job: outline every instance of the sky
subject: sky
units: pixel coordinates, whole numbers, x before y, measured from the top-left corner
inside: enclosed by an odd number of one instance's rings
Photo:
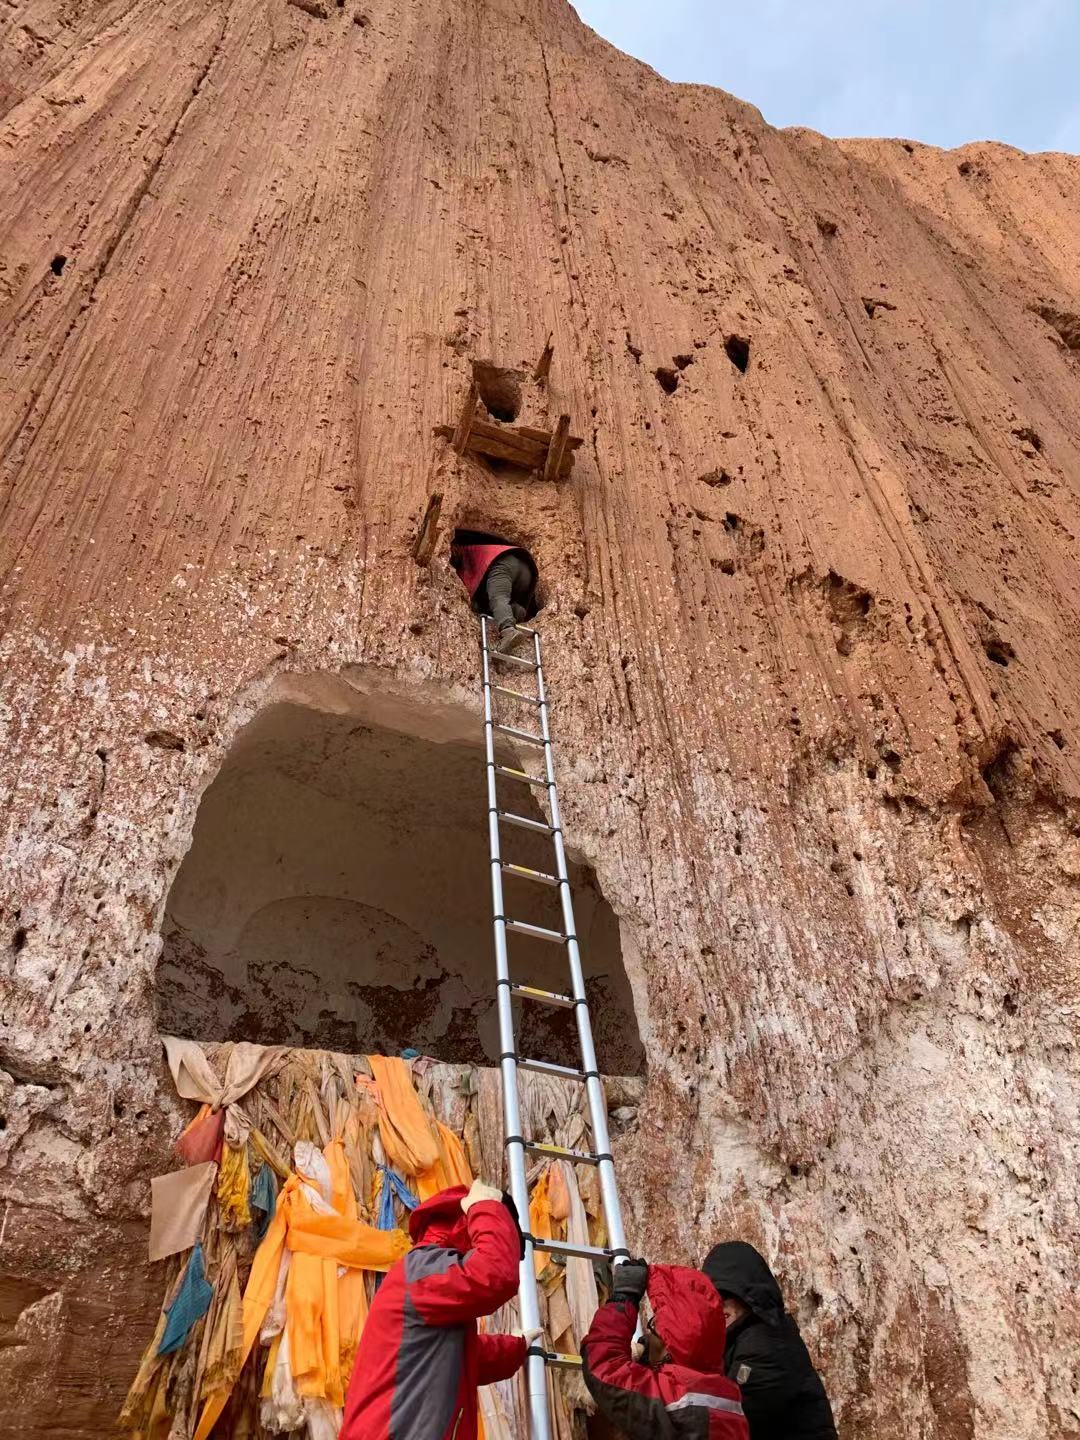
[[[946,147],[989,138],[1028,150],[1080,150],[1080,0],[572,0],[582,19],[617,47],[642,60],[671,80],[713,84],[755,104],[773,126],[805,125],[833,137],[872,136],[908,138]]]

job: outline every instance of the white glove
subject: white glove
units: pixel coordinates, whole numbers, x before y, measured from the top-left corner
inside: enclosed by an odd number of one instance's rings
[[[531,1346],[542,1336],[543,1332],[542,1327],[538,1327],[527,1329],[519,1329],[511,1332],[514,1338],[523,1338],[527,1346]]]
[[[502,1191],[490,1186],[479,1180],[474,1180],[468,1193],[460,1202],[462,1212],[467,1213],[471,1206],[479,1202],[488,1201],[498,1203],[502,1203]]]

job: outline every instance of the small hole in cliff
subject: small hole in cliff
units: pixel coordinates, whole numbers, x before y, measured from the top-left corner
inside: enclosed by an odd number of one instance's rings
[[[1065,750],[1067,746],[1066,737],[1060,729],[1056,729],[1048,733],[1050,738],[1059,750]]]
[[[165,730],[153,730],[144,736],[145,743],[153,748],[171,751],[182,752],[186,749],[184,740],[173,732]]]
[[[675,368],[660,366],[654,372],[654,376],[666,394],[671,395],[675,393],[679,382],[679,373]]]
[[[836,221],[821,215],[815,217],[818,230],[821,235],[827,238],[833,238],[838,232],[838,226]]]
[[[12,952],[19,953],[26,947],[28,937],[26,927],[19,926],[12,935],[11,944]]]
[[[473,596],[474,609],[489,611],[483,586],[485,575],[490,566],[480,562],[480,574],[470,573],[470,547],[511,546],[525,555],[532,562],[533,584],[529,586],[527,568],[518,569],[514,577],[510,598],[516,620],[530,620],[543,609],[547,596],[538,576],[535,561],[526,546],[520,543],[515,536],[459,527],[454,531],[450,547],[449,562]]]
[[[1013,994],[1006,994],[1003,999],[1002,1004],[1005,1011],[1010,1015],[1014,1015],[1018,1013],[1019,1007],[1019,1001]]]
[[[694,363],[695,357],[691,354],[681,354],[673,357],[675,365],[680,372]]]
[[[745,374],[748,368],[750,357],[750,339],[736,335],[727,336],[724,344],[725,351],[732,364],[741,372]]]
[[[699,476],[701,482],[713,488],[729,486],[732,482],[732,477],[724,468],[719,468]]]
[[[1009,643],[996,639],[986,642],[984,649],[988,659],[996,665],[1006,668],[1015,657],[1015,652]]]
[[[1022,443],[1028,445],[1037,452],[1043,452],[1043,442],[1041,437],[1032,427],[1020,427],[1012,429],[1012,434]]]
[[[473,379],[481,399],[492,418],[509,423],[517,419],[522,403],[520,376],[516,371],[496,366],[489,362],[476,361],[472,365]]]
[[[890,748],[881,752],[881,758],[891,773],[896,774],[902,769],[902,757],[894,750]]]
[[[56,254],[53,258],[50,264],[50,269],[54,275],[59,276],[63,273],[68,257],[62,254]]]
[[[1019,748],[1012,740],[1006,739],[1001,742],[997,753],[982,768],[980,773],[984,782],[996,800],[1000,801],[1007,798],[1011,780],[1014,760],[1019,754]]]

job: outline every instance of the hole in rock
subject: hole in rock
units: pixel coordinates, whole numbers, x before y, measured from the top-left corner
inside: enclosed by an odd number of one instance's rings
[[[413,694],[358,688],[341,677],[280,676],[263,707],[237,735],[198,808],[191,843],[167,897],[156,989],[159,1028],[184,1037],[325,1048],[348,1053],[397,1053],[408,1046],[445,1060],[491,1065],[499,1056],[485,774],[480,716],[440,690]],[[571,862],[570,879],[600,1066],[605,1073],[640,1073],[645,1064],[615,916],[587,864]],[[534,1057],[580,1065],[573,1012],[531,1004],[519,1007],[519,1050]],[[560,993],[569,987],[564,947],[514,933],[508,938],[513,979]],[[558,891],[524,879],[504,876],[504,904],[509,917],[561,931]],[[549,873],[555,869],[551,840],[538,832],[503,826],[503,860]],[[509,780],[500,784],[500,803],[527,818],[541,820],[541,791]],[[539,773],[532,747],[499,756],[509,764]],[[507,723],[530,729],[536,717],[513,715]]]
[[[997,665],[1006,668],[1015,657],[1015,652],[1011,645],[998,639],[993,639],[986,642],[984,649],[988,659]]]
[[[513,422],[519,415],[522,402],[520,375],[515,371],[495,365],[489,362],[477,361],[472,365],[473,379],[482,402],[492,418],[505,422]]]
[[[509,545],[524,551],[531,557],[535,568],[535,560],[528,548],[515,537],[509,534],[502,535],[477,529],[458,527],[453,533],[450,552],[450,564],[459,574],[463,574],[456,559],[467,547],[493,545],[502,546]],[[511,596],[512,605],[524,611],[524,616],[515,615],[517,619],[532,620],[546,604],[546,596],[543,584],[538,576],[531,594],[527,589],[515,588]],[[487,605],[479,603],[474,596],[473,608],[479,610],[487,610]],[[484,599],[486,592],[482,589],[476,593]]]
[[[50,264],[50,268],[53,274],[57,276],[61,275],[67,262],[67,256],[62,254],[56,254],[53,258]]]
[[[654,372],[654,376],[667,395],[675,394],[679,381],[679,371],[672,367],[660,366]]]
[[[724,344],[725,351],[732,364],[742,373],[746,373],[749,364],[750,354],[750,343],[749,339],[735,335],[726,337]]]

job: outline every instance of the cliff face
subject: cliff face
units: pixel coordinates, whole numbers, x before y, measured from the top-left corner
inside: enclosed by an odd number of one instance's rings
[[[980,145],[948,154],[895,141],[842,143],[768,128],[753,109],[715,90],[670,85],[586,31],[564,0],[174,0],[9,0],[0,27],[0,503],[4,584],[0,1028],[0,1369],[9,1434],[99,1435],[111,1424],[161,1296],[144,1260],[149,1176],[168,1167],[177,1111],[160,1061],[154,989],[169,893],[209,786],[238,731],[273,700],[458,745],[477,726],[475,631],[445,553],[455,523],[508,530],[538,555],[549,601],[542,615],[568,836],[615,913],[649,1075],[644,1120],[618,1143],[634,1243],[655,1256],[696,1261],[716,1237],[745,1234],[773,1255],[851,1437],[1059,1437],[1079,1434],[1077,998],[1080,863],[1077,546],[1080,529],[1080,159]],[[549,404],[586,439],[559,488],[459,460],[432,429],[458,412],[475,358],[531,365],[553,333]],[[432,493],[443,496],[431,563],[418,566],[411,549]]]

